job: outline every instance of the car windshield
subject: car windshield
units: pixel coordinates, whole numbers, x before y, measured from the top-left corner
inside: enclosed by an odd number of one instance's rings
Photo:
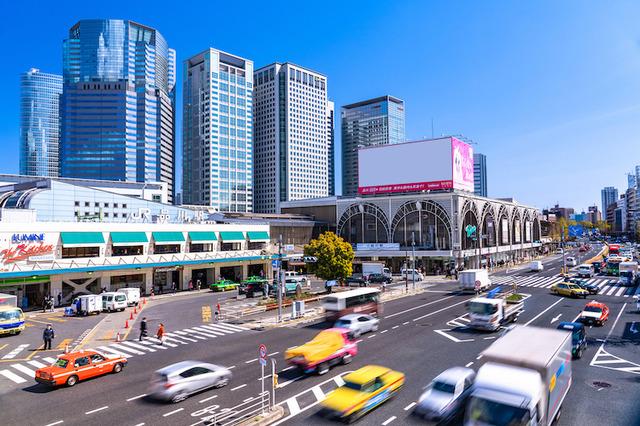
[[[443,392],[453,394],[455,393],[455,385],[438,381],[435,381],[432,386],[433,389]]]
[[[21,311],[16,309],[17,310],[13,310],[5,311],[0,312],[0,321],[11,320],[17,320],[21,319]]]
[[[65,359],[58,358],[53,364],[54,367],[65,368],[67,367],[69,361]]]
[[[589,312],[602,313],[602,309],[598,307],[592,306],[586,306],[584,310],[585,312]]]
[[[489,315],[497,312],[497,307],[491,304],[478,302],[473,302],[473,300],[470,304],[470,313],[474,314],[483,315]]]
[[[115,297],[115,301],[121,302],[126,301],[126,296],[122,295],[116,295]]]
[[[572,332],[572,342],[575,343],[579,342],[581,335],[580,337],[581,333],[580,330],[576,330]]]
[[[348,381],[345,381],[344,385],[342,385],[346,388],[351,389],[358,391],[361,391],[362,389],[362,385],[360,384]]]
[[[528,410],[524,408],[512,406],[493,401],[487,400],[480,398],[472,398],[467,409],[467,419],[475,424],[480,423],[498,426],[524,426],[529,424],[530,416]]]
[[[350,321],[346,320],[338,320],[335,324],[336,327],[347,326],[350,324]]]

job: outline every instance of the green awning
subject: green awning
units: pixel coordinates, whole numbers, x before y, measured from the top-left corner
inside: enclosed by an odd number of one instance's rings
[[[223,242],[241,242],[245,241],[245,237],[243,232],[239,231],[232,231],[230,232],[219,232],[221,238]]]
[[[110,233],[113,245],[114,246],[126,246],[133,245],[149,243],[145,232],[112,232]]]
[[[180,243],[186,241],[182,232],[152,232],[152,234],[156,244],[161,243]]]
[[[266,231],[248,231],[247,234],[250,242],[268,242],[270,241],[270,237],[268,232]]]
[[[189,232],[188,234],[190,239],[192,243],[217,243],[217,237],[215,232]]]
[[[105,241],[102,232],[62,232],[60,233],[63,243],[63,247],[92,247],[100,245],[105,243]]]

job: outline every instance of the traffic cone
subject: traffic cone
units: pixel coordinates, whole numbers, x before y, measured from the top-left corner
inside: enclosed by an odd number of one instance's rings
[[[128,320],[127,320],[125,325],[125,329],[129,328],[128,324]]]
[[[120,342],[120,333],[118,332],[117,331],[116,342]]]
[[[67,354],[69,353],[68,348],[68,344],[65,344],[65,348],[64,353]]]
[[[135,306],[134,308],[134,312],[132,313],[137,314],[137,310]]]
[[[131,312],[130,319],[133,320],[134,319],[133,314],[133,312]]]
[[[146,303],[146,298],[143,298],[143,305],[147,304]]]

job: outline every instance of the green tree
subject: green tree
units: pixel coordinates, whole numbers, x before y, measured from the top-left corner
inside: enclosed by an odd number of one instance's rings
[[[597,222],[597,227],[599,230],[601,234],[605,234],[606,235],[608,230],[610,229],[610,225],[604,220],[602,220]]]
[[[334,232],[325,232],[316,240],[312,240],[309,244],[304,247],[304,256],[313,256],[317,258],[316,262],[307,264],[308,270],[317,277],[323,280],[337,280],[341,281],[353,274],[352,262],[354,258],[354,253],[351,245],[340,238]]]

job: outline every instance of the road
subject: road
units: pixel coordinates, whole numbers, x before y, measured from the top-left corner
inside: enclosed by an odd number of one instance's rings
[[[327,375],[302,377],[286,367],[282,356],[287,349],[307,341],[329,325],[316,320],[294,323],[284,327],[254,329],[241,325],[239,321],[215,323],[204,314],[216,306],[218,299],[232,297],[236,292],[216,294],[207,292],[166,299],[161,303],[150,303],[141,314],[148,318],[151,334],[162,321],[169,334],[167,345],[134,342],[139,320],[132,324],[133,330],[127,337],[127,343],[95,342],[108,350],[125,352],[130,356],[128,366],[118,375],[109,375],[83,382],[71,388],[45,389],[13,366],[18,365],[35,370],[36,365],[28,362],[45,363],[54,353],[36,353],[26,361],[19,353],[14,359],[2,360],[0,371],[8,370],[26,379],[18,384],[0,374],[4,424],[28,424],[32,425],[120,423],[133,425],[206,424],[215,414],[220,425],[229,422],[225,417],[242,410],[259,408],[261,387],[258,348],[261,343],[267,346],[266,388],[271,391],[271,359],[276,359],[280,385],[276,392],[276,402],[282,405],[286,413],[280,424],[329,424],[316,416],[317,402],[340,383],[340,376],[369,364],[382,365],[406,373],[406,384],[396,397],[360,420],[358,424],[387,425],[420,423],[409,414],[414,403],[427,383],[444,369],[457,365],[477,367],[477,357],[500,333],[480,333],[466,328],[466,303],[472,296],[458,293],[454,280],[440,279],[420,293],[385,301],[380,330],[363,335],[352,364],[334,367]],[[638,354],[640,319],[633,296],[635,288],[617,286],[615,278],[598,276],[590,279],[603,290],[601,294],[588,297],[608,304],[611,318],[602,326],[587,329],[589,345],[583,358],[573,362],[573,385],[565,404],[559,425],[590,424],[639,424],[640,408],[635,403],[640,377],[640,364]],[[493,281],[507,285],[515,279],[521,292],[527,296],[520,324],[554,328],[558,322],[575,320],[585,301],[556,296],[548,291],[559,271],[562,256],[556,255],[544,260],[545,272],[531,274],[526,266],[492,274]],[[177,404],[157,403],[146,396],[149,380],[154,370],[185,359],[194,359],[228,366],[234,374],[228,387],[203,392]],[[8,345],[0,354],[4,356],[9,348],[34,339],[42,330],[38,327],[29,327],[33,332],[0,340]],[[75,327],[80,334],[100,318],[90,317],[59,323],[59,327]]]

